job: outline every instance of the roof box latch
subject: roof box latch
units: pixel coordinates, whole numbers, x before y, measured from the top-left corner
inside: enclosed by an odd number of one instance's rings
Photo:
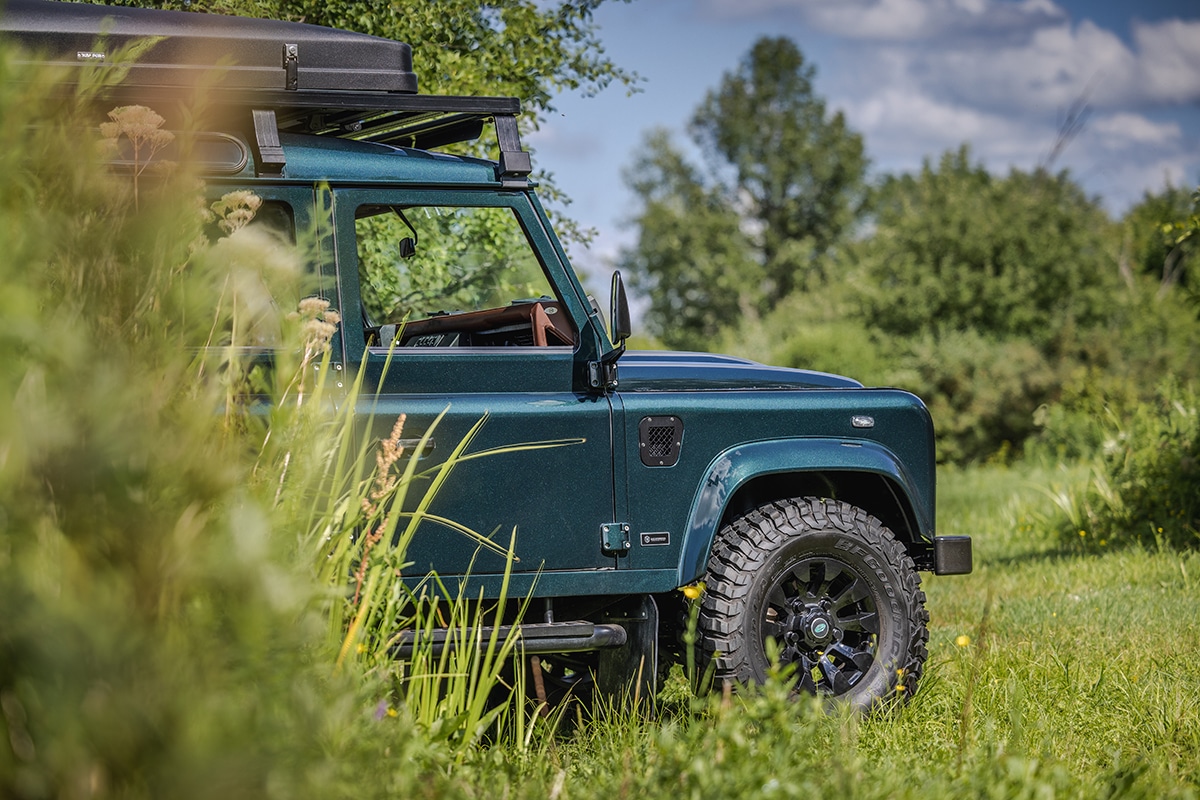
[[[297,44],[285,44],[283,46],[283,65],[285,72],[285,89],[294,91],[298,89],[298,69],[299,61]]]

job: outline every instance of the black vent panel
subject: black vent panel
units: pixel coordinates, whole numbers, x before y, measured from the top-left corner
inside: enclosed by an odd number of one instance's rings
[[[674,416],[644,417],[639,424],[639,455],[643,464],[650,467],[673,467],[678,461],[682,445],[683,431],[683,424],[680,418]]]

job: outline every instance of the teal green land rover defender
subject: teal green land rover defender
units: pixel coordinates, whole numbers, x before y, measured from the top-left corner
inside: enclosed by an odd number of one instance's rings
[[[407,44],[302,24],[33,0],[9,0],[0,14],[0,34],[70,65],[104,66],[106,54],[93,49],[102,30],[113,47],[141,37],[160,37],[109,99],[163,110],[199,70],[223,63],[215,127],[200,138],[207,190],[215,196],[246,189],[263,199],[259,214],[291,232],[317,231],[315,266],[323,296],[343,315],[333,346],[332,368],[340,377],[363,373],[362,419],[379,421],[370,435],[387,439],[396,416],[406,414],[405,437],[415,443],[443,411],[448,410],[419,456],[432,468],[483,418],[487,421],[472,443],[474,452],[548,439],[564,446],[493,454],[459,464],[429,511],[478,531],[517,531],[509,594],[533,598],[519,628],[523,652],[554,668],[548,677],[616,690],[637,680],[647,691],[670,660],[679,658],[688,600],[703,584],[696,630],[698,651],[717,681],[752,682],[766,678],[771,654],[794,669],[797,688],[869,708],[877,699],[914,690],[926,656],[928,616],[919,571],[961,575],[972,570],[970,538],[935,535],[935,458],[932,420],[919,398],[901,390],[865,387],[852,379],[703,353],[625,351],[630,316],[619,274],[614,276],[609,314],[602,314],[576,276],[530,181],[531,163],[519,140],[517,99],[419,95]],[[422,526],[407,552],[415,574],[468,575],[472,592],[499,594],[508,559],[432,523]],[[438,149],[476,139],[490,126],[498,145],[497,161],[450,155]]]

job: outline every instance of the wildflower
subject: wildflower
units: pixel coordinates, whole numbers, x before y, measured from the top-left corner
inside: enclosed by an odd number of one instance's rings
[[[305,366],[327,350],[341,320],[340,312],[329,308],[329,301],[319,297],[308,297],[300,300],[297,311],[288,315],[289,319],[301,321],[301,337],[305,352],[303,360]]]
[[[306,321],[301,330],[302,336],[306,347],[322,351],[328,345],[337,329],[335,325],[316,319]]]
[[[689,600],[695,600],[700,597],[705,587],[704,582],[699,582],[683,587],[681,590]]]
[[[138,206],[138,179],[156,153],[175,139],[174,133],[160,129],[165,120],[150,108],[138,105],[116,107],[107,113],[111,121],[100,125],[100,133],[108,143],[106,148],[112,156],[117,153],[117,142],[123,135],[129,140],[132,152],[135,210]]]
[[[964,648],[970,645],[971,641],[968,635],[963,634],[958,636],[955,640],[956,646]]]
[[[1079,532],[1079,536],[1082,537],[1086,537],[1086,535],[1087,535],[1085,530],[1080,530]]]
[[[263,203],[262,198],[247,190],[239,190],[224,194],[219,200],[211,204],[212,211],[219,220],[218,224],[226,235],[230,235],[252,221],[256,213]]]
[[[107,113],[111,121],[100,125],[101,135],[109,139],[115,139],[124,134],[133,141],[136,147],[144,143],[168,143],[174,139],[174,135],[168,131],[160,130],[165,120],[150,108],[143,106],[134,105],[117,107]]]
[[[331,306],[328,300],[318,297],[309,296],[300,300],[298,306],[299,315],[308,318],[315,318],[323,314]]]
[[[377,501],[384,498],[394,487],[396,483],[396,477],[393,473],[393,468],[403,455],[404,450],[402,437],[406,414],[401,414],[397,419],[389,437],[380,442],[380,449],[376,455],[377,466],[375,480],[375,486],[370,495],[371,501]],[[374,513],[375,508],[373,504],[368,508],[367,499],[363,499],[364,509],[369,514]]]

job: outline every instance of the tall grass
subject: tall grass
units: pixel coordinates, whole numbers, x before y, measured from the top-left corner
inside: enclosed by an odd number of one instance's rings
[[[352,397],[330,402],[329,387],[306,378],[323,359],[336,313],[318,301],[306,301],[290,319],[280,314],[306,294],[296,249],[244,223],[254,214],[250,197],[228,197],[214,207],[226,236],[209,245],[193,177],[182,164],[170,174],[140,172],[136,200],[129,176],[107,167],[91,144],[96,119],[80,94],[64,91],[60,73],[26,65],[0,50],[0,305],[0,337],[7,356],[0,368],[0,657],[0,796],[251,797],[453,795],[459,783],[446,770],[498,723],[489,700],[513,642],[495,634],[484,648],[460,647],[443,661],[400,664],[389,654],[396,626],[422,627],[435,613],[475,629],[485,605],[430,590],[417,596],[400,582],[404,545],[428,510],[428,497],[400,514],[416,465],[402,453],[353,438]],[[468,438],[432,477],[436,488],[467,453]],[[273,347],[273,368],[246,357],[245,345]],[[242,403],[249,394],[274,396],[268,408]]]

